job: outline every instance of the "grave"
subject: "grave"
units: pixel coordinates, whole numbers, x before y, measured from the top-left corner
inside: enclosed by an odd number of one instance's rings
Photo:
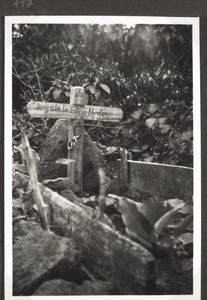
[[[110,279],[115,287],[123,294],[145,295],[154,288],[156,274],[155,269],[155,260],[152,254],[143,246],[127,237],[120,234],[102,222],[98,221],[93,210],[78,203],[82,201],[77,196],[73,195],[73,201],[68,200],[47,188],[41,188],[41,193],[45,202],[49,208],[49,214],[52,221],[52,225],[65,237],[71,239],[76,247],[81,251],[80,255],[84,263],[84,267],[88,274],[92,274],[96,280],[99,278],[106,280]],[[71,91],[71,100],[69,104],[38,102],[31,101],[27,107],[28,111],[32,117],[61,118],[70,120],[68,131],[68,158],[76,160],[75,164],[68,166],[68,175],[79,187],[82,192],[82,168],[84,120],[92,120],[112,122],[117,122],[122,119],[123,113],[121,109],[96,106],[90,106],[86,104],[83,87],[74,87]],[[121,153],[121,162],[119,162],[119,185],[132,184],[142,191],[146,191],[164,198],[173,197],[178,197],[187,201],[192,197],[193,173],[193,169],[181,167],[158,164],[128,161],[125,149]]]
[[[120,122],[123,116],[123,112],[120,108],[97,106],[93,106],[87,105],[87,99],[83,87],[72,87],[70,94],[70,104],[58,103],[30,101],[27,106],[27,110],[31,117],[65,119],[69,119],[68,138],[68,159],[74,160],[68,163],[67,176],[77,184],[79,188],[80,195],[82,194],[83,188],[83,140],[84,124],[84,120],[100,121],[105,122]]]

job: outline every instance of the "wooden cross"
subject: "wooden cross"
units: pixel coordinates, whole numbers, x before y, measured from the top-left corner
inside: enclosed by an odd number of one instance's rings
[[[88,120],[114,122],[118,122],[122,119],[123,115],[123,111],[119,108],[98,106],[94,106],[86,105],[87,100],[86,99],[84,88],[75,86],[71,88],[70,97],[70,104],[61,103],[41,102],[34,101],[30,101],[27,105],[27,110],[31,117],[36,117],[69,119],[68,140],[70,143],[76,134],[79,138],[76,140],[75,138],[76,145],[68,150],[68,158],[73,159],[76,163],[68,165],[67,176],[73,180],[79,187],[79,192],[81,196],[83,189],[83,147],[84,125],[84,120]]]

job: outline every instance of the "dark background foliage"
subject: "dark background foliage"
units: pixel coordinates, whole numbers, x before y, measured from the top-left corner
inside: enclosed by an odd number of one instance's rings
[[[13,26],[13,86],[14,132],[14,142],[18,144],[19,128],[23,126],[29,135],[33,147],[38,148],[52,124],[52,120],[34,120],[27,115],[24,107],[32,99],[40,101],[63,102],[69,103],[70,87],[76,85],[84,85],[90,104],[120,107],[124,110],[124,117],[121,123],[115,126],[108,124],[96,124],[88,122],[85,127],[94,140],[107,146],[124,147],[130,151],[133,159],[147,161],[192,166],[193,162],[192,105],[192,27],[185,25],[137,25],[133,27],[118,24],[112,25],[48,24],[44,25],[36,24],[18,24]]]

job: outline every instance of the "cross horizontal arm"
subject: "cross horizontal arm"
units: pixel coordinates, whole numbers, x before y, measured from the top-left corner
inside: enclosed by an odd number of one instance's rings
[[[72,119],[93,120],[97,120],[111,122],[120,122],[123,117],[123,113],[122,109],[113,107],[91,106],[85,105],[83,106],[71,104],[58,103],[44,102],[30,101],[27,106],[27,110],[31,117],[59,118],[66,119]]]

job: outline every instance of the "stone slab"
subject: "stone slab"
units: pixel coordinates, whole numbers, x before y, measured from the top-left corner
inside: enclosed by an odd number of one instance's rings
[[[140,191],[149,193],[153,195],[161,197],[166,200],[173,198],[178,198],[186,201],[191,199],[193,194],[193,168],[170,165],[154,163],[149,163],[133,161],[128,160],[129,183],[134,186]]]

